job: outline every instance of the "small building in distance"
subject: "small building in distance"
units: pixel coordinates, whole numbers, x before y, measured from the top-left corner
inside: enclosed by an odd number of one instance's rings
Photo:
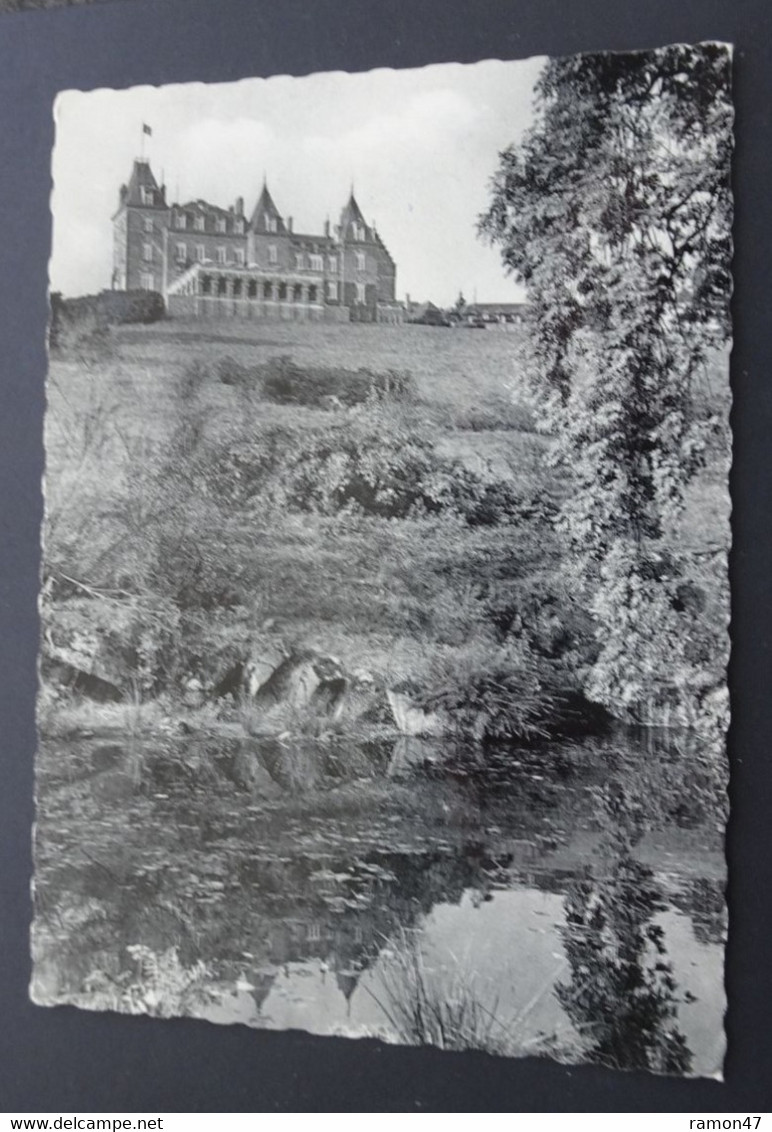
[[[374,225],[366,222],[352,190],[335,227],[327,221],[321,234],[295,232],[292,219],[279,212],[265,181],[252,213],[246,215],[242,196],[227,210],[199,199],[182,204],[167,204],[165,184],[158,184],[147,160],[137,159],[128,183],[120,188],[118,208],[113,218],[113,288],[126,291],[142,289],[162,293],[169,315],[204,318],[228,317],[375,322],[400,322],[404,316],[404,306],[396,300],[396,265]]]
[[[460,325],[471,326],[475,328],[491,328],[500,327],[505,329],[511,326],[520,325],[526,317],[528,308],[526,303],[509,302],[495,303],[479,303],[475,302],[464,306],[461,310],[454,312],[454,318]]]

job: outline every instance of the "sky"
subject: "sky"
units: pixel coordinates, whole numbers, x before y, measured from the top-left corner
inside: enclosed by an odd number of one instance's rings
[[[516,301],[524,293],[504,272],[498,250],[488,246],[476,235],[476,220],[487,204],[500,150],[519,139],[531,121],[534,83],[545,60],[539,58],[516,62],[490,61],[471,65],[443,64],[414,70],[322,73],[304,77],[279,76],[224,84],[191,84],[61,93],[55,103],[56,137],[53,160],[51,289],[69,296],[96,292],[110,285],[112,262],[112,216],[117,208],[119,186],[130,178],[133,160],[144,152],[159,182],[165,179],[168,202],[201,198],[226,208],[242,195],[250,215],[265,178],[281,214],[293,217],[295,231],[321,234],[326,216],[335,224],[352,186],[367,221],[374,222],[397,264],[397,296],[450,306],[461,290],[469,301]],[[152,129],[152,137],[143,136],[143,123]]]

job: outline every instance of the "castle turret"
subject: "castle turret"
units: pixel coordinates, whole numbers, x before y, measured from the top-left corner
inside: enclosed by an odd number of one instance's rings
[[[117,211],[113,217],[114,249],[112,282],[115,288],[123,290],[141,289],[163,291],[166,262],[166,232],[170,215],[165,196],[165,187],[158,184],[147,159],[136,159],[128,184],[121,186]]]
[[[264,181],[261,193],[252,215],[251,222],[252,229],[255,233],[266,234],[286,234],[286,227],[284,221],[275,204],[265,181]]]

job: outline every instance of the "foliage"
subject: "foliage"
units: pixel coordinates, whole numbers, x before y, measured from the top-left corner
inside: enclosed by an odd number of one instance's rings
[[[165,314],[165,305],[162,297],[158,292],[142,291],[104,291],[95,295],[83,296],[73,299],[64,299],[60,293],[52,293],[50,301],[50,311],[49,341],[52,348],[63,347],[75,336],[101,331],[112,325],[134,323],[151,323],[163,318]]]
[[[472,527],[550,519],[552,512],[550,498],[543,493],[538,497],[505,480],[487,480],[456,458],[442,455],[427,431],[391,415],[368,410],[322,429],[304,429],[280,425],[255,430],[254,435],[222,449],[212,469],[212,487],[232,504],[246,505],[250,500],[292,511],[310,511],[321,515],[360,514],[396,519],[443,513],[463,519]]]
[[[684,658],[685,629],[672,600],[657,581],[646,585],[648,564],[666,554],[665,531],[683,504],[686,485],[704,463],[707,449],[726,425],[693,394],[708,353],[726,340],[729,289],[731,112],[728,49],[711,44],[626,55],[581,56],[548,62],[538,85],[537,120],[521,144],[503,153],[481,230],[501,248],[504,262],[529,289],[535,335],[534,387],[544,424],[555,436],[553,459],[571,471],[573,488],[561,511],[579,582],[590,589],[601,647],[592,692],[612,707],[637,715],[644,710],[642,685],[656,669],[658,684],[671,683],[674,695],[685,695],[692,675]],[[714,665],[725,656],[726,642],[717,635],[712,652]],[[688,573],[689,566],[671,554],[673,575]],[[666,608],[666,622],[658,639],[656,625]],[[628,600],[636,592],[636,615],[631,616]]]
[[[566,920],[561,932],[573,978],[557,986],[556,995],[586,1044],[590,1060],[609,1067],[685,1074],[691,1068],[692,1054],[678,1025],[678,1006],[690,997],[680,994],[667,956],[663,930],[655,916],[665,908],[664,898],[652,870],[634,857],[632,851],[643,832],[644,808],[621,781],[610,780],[597,794],[599,816],[606,832],[601,843],[597,869],[572,882],[566,897]]]
[[[125,948],[134,967],[121,971],[115,979],[103,971],[93,970],[84,982],[91,1004],[131,1014],[145,1014],[168,1018],[191,1013],[213,999],[208,984],[210,977],[207,965],[201,960],[189,967],[182,965],[176,947],[171,947],[160,953],[142,944],[133,944]]]
[[[446,711],[459,732],[478,741],[528,741],[547,737],[557,712],[558,695],[556,687],[550,687],[547,670],[525,646],[515,643],[494,648],[488,643],[478,643],[456,651],[448,657],[439,657],[435,663],[423,705],[430,710]]]
[[[321,409],[349,408],[371,401],[395,400],[412,401],[417,396],[416,384],[410,372],[397,370],[375,371],[364,366],[354,371],[341,366],[302,366],[288,354],[268,359],[265,363],[255,366],[246,366],[229,356],[221,358],[217,366],[218,377],[223,384],[249,386],[255,389],[265,399],[281,405],[299,405]]]

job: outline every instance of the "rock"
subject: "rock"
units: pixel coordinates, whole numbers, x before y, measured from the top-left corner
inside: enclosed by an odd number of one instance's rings
[[[215,699],[224,698],[229,695],[236,699],[245,696],[251,698],[255,697],[260,688],[267,682],[286,658],[286,652],[278,645],[269,642],[255,648],[244,658],[233,664],[213,687],[212,694]]]
[[[339,660],[335,657],[321,655],[310,649],[293,653],[283,660],[264,683],[259,686],[254,696],[255,703],[266,708],[283,705],[299,710],[309,707],[317,693],[320,707],[327,711],[331,703],[336,702],[345,691],[346,679]]]
[[[123,701],[125,697],[123,691],[114,680],[108,678],[103,672],[88,671],[78,665],[64,655],[64,650],[58,650],[57,655],[44,656],[41,662],[41,673],[44,678],[73,692],[102,703]]]
[[[399,731],[403,734],[409,736],[424,736],[443,735],[447,730],[447,718],[440,713],[427,711],[413,701],[407,693],[393,690],[388,690],[386,694],[393,717]]]

